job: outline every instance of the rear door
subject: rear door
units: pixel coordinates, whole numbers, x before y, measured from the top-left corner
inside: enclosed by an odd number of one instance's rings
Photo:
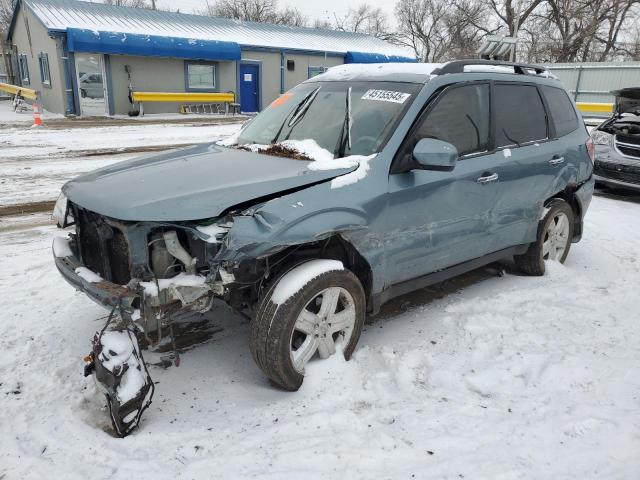
[[[498,169],[500,180],[500,187],[495,207],[495,229],[492,239],[496,250],[530,242],[534,240],[543,201],[553,195],[557,180],[566,165],[566,149],[563,143],[554,137],[541,94],[537,85],[511,82],[495,82],[494,87],[495,109],[495,143],[500,162]]]
[[[389,179],[385,242],[388,285],[424,275],[490,253],[489,234],[492,229],[492,211],[498,192],[499,179],[496,172],[501,159],[490,151],[491,138],[490,115],[490,86],[488,82],[459,84],[447,88],[427,108],[413,127],[395,159]],[[436,138],[453,144],[461,155],[453,171],[408,170],[403,164],[409,160],[415,144],[422,138]]]

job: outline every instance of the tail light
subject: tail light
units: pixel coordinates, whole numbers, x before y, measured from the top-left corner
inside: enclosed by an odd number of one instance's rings
[[[596,162],[595,161],[595,147],[592,139],[590,137],[586,142],[586,146],[587,152],[592,163]]]

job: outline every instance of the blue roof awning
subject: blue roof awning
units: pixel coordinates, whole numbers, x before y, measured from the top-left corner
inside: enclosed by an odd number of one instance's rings
[[[85,52],[142,56],[167,57],[201,60],[240,60],[241,56],[240,46],[234,42],[195,39],[112,32],[98,31],[83,29],[67,28],[67,42],[68,50],[72,52]]]
[[[345,56],[345,63],[360,63],[364,64],[369,63],[388,63],[395,62],[414,63],[418,61],[414,58],[394,55],[388,55],[371,53],[348,51]]]

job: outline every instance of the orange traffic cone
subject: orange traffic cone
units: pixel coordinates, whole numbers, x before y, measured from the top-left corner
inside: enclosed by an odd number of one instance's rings
[[[34,103],[33,106],[34,126],[39,126],[43,125],[42,119],[41,118],[41,114],[40,107],[38,103]]]

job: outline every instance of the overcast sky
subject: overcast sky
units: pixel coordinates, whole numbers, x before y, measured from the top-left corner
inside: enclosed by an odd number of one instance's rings
[[[279,0],[279,4],[282,8],[287,5],[297,8],[309,17],[312,21],[317,18],[326,19],[333,19],[334,13],[339,16],[344,15],[350,7],[355,7],[365,2],[364,0],[353,1],[343,0]],[[169,7],[173,9],[179,6],[180,10],[184,13],[189,13],[206,8],[206,0],[182,0],[178,1],[166,0],[158,0],[158,5]],[[379,7],[383,9],[391,21],[392,19],[395,0],[367,0],[367,3],[374,7]],[[211,5],[216,0],[210,0]]]

